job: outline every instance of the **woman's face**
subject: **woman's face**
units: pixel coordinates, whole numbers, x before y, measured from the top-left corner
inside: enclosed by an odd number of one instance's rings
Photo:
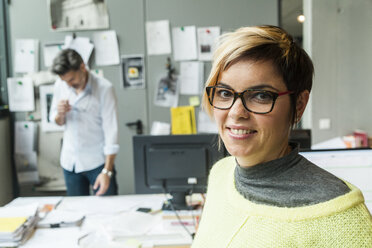
[[[288,137],[290,129],[290,106],[290,96],[287,94],[277,97],[273,110],[269,113],[265,114],[255,114],[245,109],[240,98],[237,99],[231,108],[227,110],[213,109],[213,114],[217,124],[221,138],[230,154],[235,157],[241,166],[251,166],[278,158],[286,154],[288,147]],[[277,72],[271,61],[260,61],[242,60],[231,65],[226,71],[222,72],[216,85],[223,85],[232,89],[236,92],[241,92],[248,89],[258,88],[278,93],[288,91],[283,79]]]

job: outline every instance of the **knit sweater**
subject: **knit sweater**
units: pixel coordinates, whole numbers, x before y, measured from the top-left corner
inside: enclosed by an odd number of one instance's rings
[[[219,161],[212,169],[210,175],[206,201],[201,220],[192,248],[248,248],[281,247],[285,248],[298,247],[345,247],[372,248],[372,218],[364,203],[363,195],[356,187],[346,182],[350,189],[348,193],[325,202],[308,206],[287,208],[254,203],[246,199],[235,189],[234,172],[236,164],[234,157],[228,157]]]
[[[298,154],[299,149],[297,144],[291,144],[292,151],[283,157],[248,167],[235,166],[235,185],[237,190],[247,199],[255,203],[280,207],[297,207],[316,204],[327,201],[347,193],[351,190],[348,187],[343,181],[327,171],[317,166],[302,156]]]

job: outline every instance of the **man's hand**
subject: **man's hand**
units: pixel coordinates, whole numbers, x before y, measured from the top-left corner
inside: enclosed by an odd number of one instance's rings
[[[99,188],[95,195],[98,196],[103,195],[107,190],[109,186],[110,182],[110,177],[108,175],[101,173],[97,176],[97,177],[93,187],[94,191],[95,190]]]
[[[59,125],[64,125],[65,123],[65,117],[67,113],[68,112],[72,109],[71,105],[70,105],[68,100],[60,100],[57,105],[57,109],[58,113],[55,119],[56,123]]]
[[[71,105],[70,105],[68,100],[63,100],[59,101],[59,102],[57,106],[57,110],[59,115],[65,116],[67,112],[69,112],[71,109]]]

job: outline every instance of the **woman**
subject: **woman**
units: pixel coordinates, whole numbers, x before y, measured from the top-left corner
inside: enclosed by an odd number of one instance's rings
[[[329,247],[372,247],[372,221],[361,192],[354,186],[345,182],[313,164],[298,154],[298,145],[288,143],[289,130],[300,120],[308,101],[312,85],[313,65],[306,52],[293,42],[292,37],[280,28],[272,26],[244,27],[222,36],[215,53],[211,72],[207,82],[203,103],[206,110],[216,121],[220,136],[231,156],[221,160],[211,170],[206,202],[200,224],[192,248],[207,247]]]

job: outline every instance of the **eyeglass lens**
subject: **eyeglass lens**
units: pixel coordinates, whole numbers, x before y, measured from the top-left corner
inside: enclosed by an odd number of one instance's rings
[[[270,112],[273,106],[276,96],[271,92],[263,90],[248,90],[238,95],[240,96],[242,94],[243,104],[250,111],[260,113],[265,113]],[[235,98],[236,93],[233,90],[221,87],[214,87],[209,90],[210,103],[215,107],[222,109],[229,109],[233,105]]]

